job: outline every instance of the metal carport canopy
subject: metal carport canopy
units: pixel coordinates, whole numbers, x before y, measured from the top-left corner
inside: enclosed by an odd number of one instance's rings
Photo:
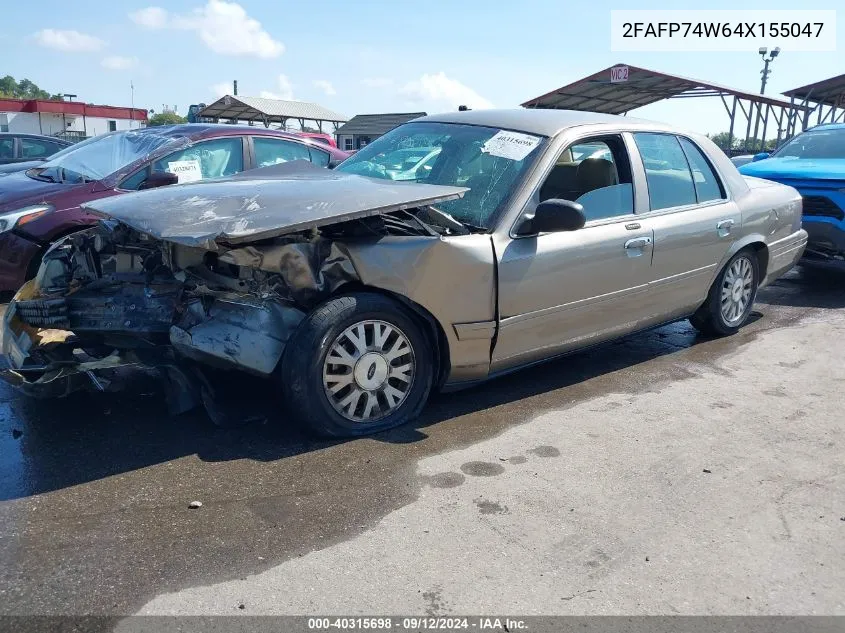
[[[272,122],[284,124],[287,120],[292,119],[298,120],[303,128],[306,120],[317,122],[322,130],[322,122],[330,122],[336,126],[348,120],[346,116],[323,107],[315,103],[233,95],[226,95],[202,109],[197,115],[203,117],[262,122],[266,127]]]
[[[523,103],[522,107],[581,110],[614,114],[623,114],[634,109],[669,98],[721,96],[732,96],[760,104],[789,109],[804,109],[788,100],[735,89],[711,82],[678,76],[624,64],[617,64],[597,72],[589,76]],[[615,77],[612,70],[627,69],[625,73],[617,72]]]
[[[845,122],[845,74],[837,76],[783,92],[801,106],[809,106],[808,110],[811,109],[817,112],[816,124],[827,123]],[[806,129],[810,123],[811,111],[804,113],[803,126]],[[827,105],[827,112],[824,111]]]
[[[845,74],[833,77],[797,88],[792,89],[784,92],[784,95],[805,101],[810,101],[838,107],[845,107]]]

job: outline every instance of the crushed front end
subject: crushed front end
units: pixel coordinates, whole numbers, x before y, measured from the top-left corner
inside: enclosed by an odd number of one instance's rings
[[[163,376],[171,411],[180,412],[202,402],[208,408],[208,386],[202,368],[233,369],[265,377],[273,374],[300,322],[322,301],[349,284],[380,286],[404,295],[419,294],[421,274],[396,278],[450,235],[467,235],[471,230],[430,205],[462,197],[466,188],[412,183],[398,184],[333,172],[297,161],[256,174],[178,185],[102,199],[85,206],[103,218],[96,226],[64,238],[46,252],[36,277],[22,286],[4,314],[1,348],[7,367],[0,376],[34,396],[61,396],[83,387],[104,390],[110,388],[109,375],[128,365],[153,367]]]
[[[272,373],[282,355],[286,341],[312,305],[341,284],[357,278],[351,264],[333,241],[322,238],[317,232],[297,234],[247,246],[211,251],[156,239],[113,220],[104,220],[96,227],[73,235],[56,244],[45,256],[36,278],[24,285],[9,305],[3,320],[2,352],[8,366],[1,377],[33,396],[61,396],[80,388],[108,389],[110,371],[130,364],[175,369],[189,361],[266,376]]]

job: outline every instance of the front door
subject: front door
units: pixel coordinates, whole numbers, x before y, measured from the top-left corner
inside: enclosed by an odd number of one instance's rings
[[[612,135],[581,140],[563,151],[535,196],[535,203],[551,198],[571,199],[583,205],[587,223],[580,230],[524,236],[495,235],[494,241],[498,263],[499,312],[499,330],[492,358],[492,371],[500,371],[604,340],[637,328],[647,308],[654,234],[650,222],[635,216],[631,166],[625,143],[620,136]]]

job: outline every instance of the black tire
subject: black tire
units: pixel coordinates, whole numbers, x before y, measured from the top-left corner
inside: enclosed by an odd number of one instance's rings
[[[379,294],[362,292],[332,298],[308,315],[300,324],[289,341],[278,371],[288,408],[297,419],[318,435],[330,437],[350,437],[366,435],[405,424],[418,416],[428,397],[434,378],[432,343],[407,309],[399,303]],[[410,358],[413,366],[411,383],[403,398],[392,412],[380,401],[378,407],[386,412],[375,420],[355,421],[340,413],[332,403],[324,385],[324,364],[331,349],[351,327],[364,321],[386,323],[403,335],[412,348]],[[373,329],[366,329],[366,336],[373,336]],[[350,367],[350,377],[355,371]],[[350,383],[350,390],[357,386]],[[344,388],[338,392],[343,396]]]
[[[746,248],[734,255],[720,272],[710,289],[706,300],[690,319],[691,324],[702,333],[712,336],[727,336],[736,333],[746,322],[753,308],[759,283],[759,262],[754,250]],[[751,276],[750,289],[750,298],[742,311],[736,318],[728,320],[723,312],[722,305],[722,293],[729,273],[740,259],[748,262]]]

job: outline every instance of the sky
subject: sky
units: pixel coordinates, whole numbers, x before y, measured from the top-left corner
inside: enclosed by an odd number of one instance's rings
[[[382,112],[447,111],[462,103],[471,107],[512,107],[618,62],[725,84],[753,92],[759,91],[762,62],[754,46],[747,52],[618,53],[610,50],[610,9],[700,9],[702,2],[566,2],[562,0],[429,0],[425,1],[333,0],[306,2],[299,0],[41,0],[37,3],[0,0],[0,74],[29,79],[52,93],[72,93],[88,103],[142,107],[160,111],[165,103],[185,115],[190,104],[212,101],[231,91],[231,80],[238,79],[239,94],[311,101],[346,115]],[[838,28],[836,53],[784,51],[772,64],[766,94],[772,94],[845,72],[845,28]],[[711,134],[728,129],[728,118],[719,98],[665,101],[633,111],[635,116],[668,122],[693,131]],[[740,8],[758,10],[763,21],[766,9],[796,9],[795,2],[745,0]],[[799,8],[836,9],[840,3],[827,0]],[[706,8],[737,8],[736,2],[709,2]]]

